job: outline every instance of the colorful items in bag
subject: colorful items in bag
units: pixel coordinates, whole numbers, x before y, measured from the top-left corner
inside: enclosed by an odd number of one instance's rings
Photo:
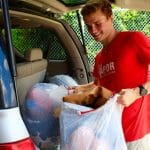
[[[58,85],[47,83],[38,83],[31,88],[26,97],[26,99],[23,108],[23,118],[26,125],[33,140],[38,147],[44,149],[56,149],[60,144],[60,136],[59,121],[58,117],[55,117],[54,112],[54,110],[58,107],[60,107],[62,101],[62,97],[68,93],[67,89],[63,87],[59,87]]]
[[[23,108],[23,112],[22,110],[24,121],[33,140],[38,147],[42,149],[59,149],[60,141],[60,132],[58,115],[56,114],[58,109],[59,110],[60,110],[60,106],[62,103],[62,97],[66,96],[68,93],[68,91],[66,87],[70,86],[74,86],[78,84],[76,82],[72,77],[65,75],[56,75],[58,76],[51,77],[51,83],[38,83],[33,86],[28,92],[26,98]]]

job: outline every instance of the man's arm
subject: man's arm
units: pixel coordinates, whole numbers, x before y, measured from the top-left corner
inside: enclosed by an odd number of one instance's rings
[[[140,89],[141,89],[139,86],[131,89],[122,89],[120,93],[119,92],[120,96],[118,96],[118,98],[117,102],[127,107],[133,103],[134,102],[136,102],[134,101],[138,99],[143,96],[145,96],[140,94]],[[146,95],[149,94],[150,94],[150,80],[149,80],[144,84],[141,86],[145,87],[143,88],[147,90]]]

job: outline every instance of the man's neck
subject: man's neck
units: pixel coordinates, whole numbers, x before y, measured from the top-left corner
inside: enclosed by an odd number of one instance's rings
[[[117,36],[119,32],[118,30],[113,30],[115,29],[111,30],[111,32],[108,37],[105,41],[102,41],[103,47],[107,47],[107,45],[109,45],[115,38]]]

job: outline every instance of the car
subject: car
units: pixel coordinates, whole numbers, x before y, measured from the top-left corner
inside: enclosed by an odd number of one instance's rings
[[[14,150],[14,145],[16,150],[29,150],[38,149],[32,140],[22,117],[22,109],[28,92],[30,91],[31,87],[38,83],[51,83],[53,78],[59,75],[64,75],[72,78],[78,84],[84,84],[93,81],[92,72],[92,68],[89,62],[86,50],[83,42],[79,38],[75,32],[67,22],[57,17],[62,13],[80,9],[85,4],[87,0],[12,0],[1,0],[0,23],[0,63],[1,61],[0,70],[0,75],[1,79],[0,86],[1,93],[0,106],[0,134],[0,149],[5,150]],[[148,10],[150,5],[149,0],[137,1],[133,0],[128,3],[128,0],[109,0],[116,5],[127,8],[135,8],[142,10]],[[60,81],[64,81],[64,77],[63,79]]]
[[[31,138],[22,118],[22,114],[21,109],[23,106],[25,99],[27,93],[32,86],[38,83],[48,83],[51,78],[56,75],[66,75],[73,78],[78,84],[84,84],[92,81],[91,70],[86,53],[84,47],[73,30],[66,21],[59,20],[53,17],[54,13],[50,12],[45,12],[41,9],[36,6],[38,3],[37,1],[33,1],[34,5],[27,1],[17,0],[14,1],[10,0],[9,1],[1,0],[1,22],[0,26],[1,34],[0,46],[1,50],[0,52],[1,62],[1,82],[0,87],[1,91],[0,112],[0,129],[2,134],[0,134],[0,149],[14,150],[13,146],[16,147],[15,150],[22,150],[20,149],[32,150],[36,148],[36,147]],[[61,3],[62,7],[65,4]],[[37,12],[37,8],[39,9]]]
[[[17,50],[16,56],[16,68],[17,72],[16,77],[16,81],[18,93],[19,100],[22,102],[24,98],[29,87],[30,87],[36,83],[42,81],[47,82],[49,77],[56,75],[63,74],[68,75],[75,79],[79,84],[83,84],[92,81],[91,70],[86,53],[84,47],[73,30],[68,23],[62,20],[55,19],[54,17],[45,16],[39,11],[37,16],[35,9],[31,14],[27,11],[25,7],[28,3],[21,3],[20,5],[17,0],[15,5],[15,2],[13,1],[12,9],[15,9],[10,12],[11,27],[12,37],[14,41],[14,45],[16,52]],[[35,82],[35,72],[30,73],[25,71],[24,67],[31,61],[30,58],[26,58],[33,52],[38,53],[36,52],[42,50],[42,54],[38,56],[44,58],[34,58],[39,61],[41,59],[41,65],[43,62],[43,68],[38,68],[39,66],[35,69],[36,74],[42,72],[40,76],[36,76],[37,80]],[[22,59],[21,55],[17,55],[20,52],[24,52],[24,56],[26,61],[20,63],[20,59]],[[25,85],[22,87],[24,81],[31,85],[27,85],[25,90]],[[30,75],[31,78],[25,78]],[[35,65],[36,61],[37,60],[33,60]],[[18,9],[23,8],[20,10],[15,10]],[[53,15],[51,12],[49,15]],[[17,33],[18,37],[15,37]],[[27,82],[28,79],[31,82]],[[19,1],[20,3],[24,1]],[[43,70],[45,72],[45,76],[44,74]],[[20,7],[16,7],[16,5]]]

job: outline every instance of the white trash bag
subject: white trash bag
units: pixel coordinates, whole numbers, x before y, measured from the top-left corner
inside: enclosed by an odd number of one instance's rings
[[[92,108],[87,107],[69,103],[64,103],[62,106],[62,111],[60,115],[60,128],[61,146],[61,150],[127,150],[127,148],[122,129],[121,120],[122,113],[123,107],[116,102],[118,94],[111,98],[110,99],[106,104],[99,108],[95,110],[92,110]]]

